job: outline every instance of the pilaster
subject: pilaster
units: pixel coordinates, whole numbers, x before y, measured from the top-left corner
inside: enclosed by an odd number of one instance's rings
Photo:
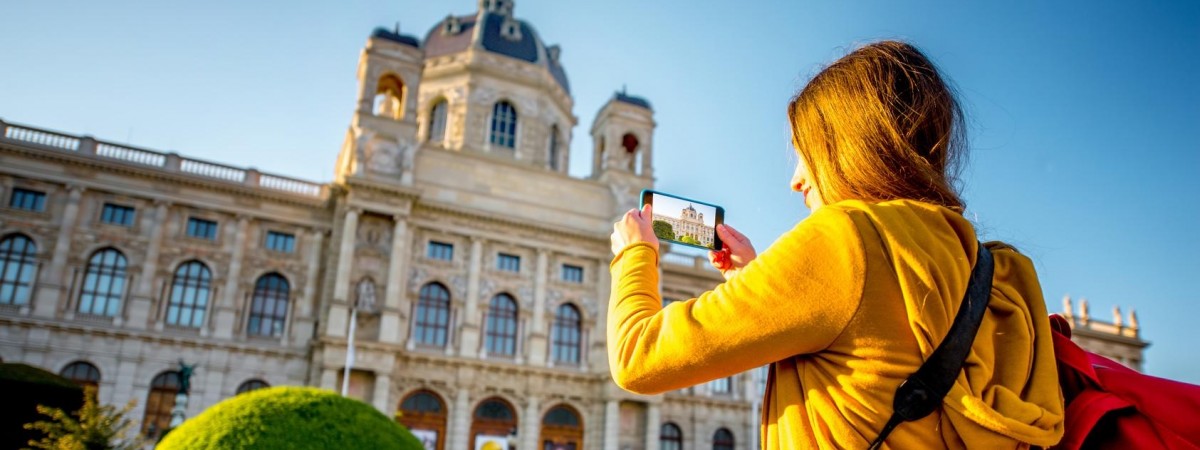
[[[84,188],[77,186],[70,186],[67,200],[49,268],[39,274],[38,288],[32,306],[34,316],[45,318],[54,317],[62,300],[70,294],[66,289],[70,282],[66,273],[66,263],[69,257],[71,240],[75,227]]]
[[[304,289],[304,298],[298,300],[296,311],[296,317],[292,320],[291,337],[293,343],[302,343],[313,336],[313,329],[315,325],[315,316],[314,312],[319,305],[320,294],[317,289],[317,285],[324,241],[324,232],[319,229],[314,229],[308,232],[310,244],[306,260],[308,267]]]
[[[661,417],[660,406],[656,403],[647,403],[645,446],[645,450],[660,450],[660,437]]]
[[[480,281],[482,266],[483,239],[479,237],[472,237],[469,266],[467,292],[465,300],[465,313],[461,321],[461,332],[459,344],[459,354],[466,357],[477,357],[479,347],[480,329],[478,307],[480,291]]]
[[[618,450],[619,440],[619,400],[611,399],[606,401],[605,406],[603,440],[603,450]]]
[[[520,418],[520,425],[519,438],[520,444],[517,448],[525,448],[534,449],[539,448],[538,442],[541,423],[540,410],[540,398],[530,393],[526,398],[525,410],[523,414]]]
[[[470,443],[469,426],[470,411],[468,411],[469,407],[469,394],[468,389],[464,387],[460,387],[456,392],[451,413],[446,449],[467,449]]]
[[[333,337],[345,337],[348,317],[348,302],[350,290],[350,275],[356,239],[360,210],[356,208],[349,208],[345,214],[341,235],[333,297],[326,326],[325,335]]]
[[[545,309],[546,305],[549,251],[540,248],[537,253],[534,294],[534,301],[531,328],[528,339],[527,358],[530,364],[536,366],[544,366],[546,362],[547,335],[545,319]]]
[[[247,230],[249,218],[242,216],[238,218],[237,225],[232,234],[233,241],[232,256],[229,268],[222,291],[220,302],[215,309],[214,322],[215,327],[214,336],[221,339],[232,339],[237,315],[237,304],[238,286],[241,276]],[[230,242],[230,233],[226,232],[226,242]]]
[[[149,243],[142,275],[132,295],[126,309],[130,328],[139,329],[144,329],[148,327],[150,322],[157,319],[157,317],[150,317],[155,313],[153,287],[157,279],[158,265],[162,239],[164,232],[169,203],[162,201],[156,201],[154,213],[148,222]]]
[[[409,240],[407,221],[405,217],[397,215],[393,218],[395,222],[387,278],[384,307],[381,314],[380,333],[380,341],[384,343],[397,344],[402,343],[402,338],[408,335],[405,317],[410,307],[404,297],[406,282],[406,265],[408,257],[407,244]]]

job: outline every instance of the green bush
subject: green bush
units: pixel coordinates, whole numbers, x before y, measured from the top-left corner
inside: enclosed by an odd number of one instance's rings
[[[156,448],[162,450],[185,449],[237,449],[250,448],[266,450],[279,449],[384,449],[419,450],[423,448],[419,441],[400,425],[361,401],[340,396],[331,391],[305,387],[274,387],[238,395],[220,402],[168,433]]]

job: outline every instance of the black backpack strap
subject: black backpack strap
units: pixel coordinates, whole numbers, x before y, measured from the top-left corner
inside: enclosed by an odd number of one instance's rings
[[[893,404],[894,413],[868,449],[878,450],[892,430],[902,422],[921,419],[939,408],[946,394],[957,378],[968,355],[989,302],[994,268],[992,254],[979,242],[977,261],[972,271],[967,289],[960,308],[945,338],[915,373],[907,378],[897,389]]]

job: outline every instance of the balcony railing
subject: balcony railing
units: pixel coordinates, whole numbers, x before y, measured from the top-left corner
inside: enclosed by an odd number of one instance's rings
[[[329,194],[327,185],[276,175],[259,173],[256,169],[244,169],[181,156],[174,153],[166,153],[97,140],[89,136],[77,136],[0,121],[0,139],[38,145],[58,151],[65,151],[96,158],[117,161],[156,168],[166,172],[179,173],[311,198],[325,198]]]

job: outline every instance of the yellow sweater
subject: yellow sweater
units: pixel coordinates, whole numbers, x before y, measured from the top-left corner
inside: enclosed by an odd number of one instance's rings
[[[651,394],[686,387],[771,364],[763,405],[761,448],[867,448],[891,414],[895,388],[919,367],[945,336],[960,305],[975,258],[977,241],[972,225],[957,212],[921,202],[902,200],[871,204],[853,200],[825,206],[790,230],[733,278],[696,298],[661,307],[656,251],[646,243],[632,244],[615,257],[611,266],[613,284],[607,326],[610,368],[616,384],[632,392]],[[990,243],[996,266],[988,309],[963,371],[944,400],[942,409],[919,421],[900,425],[888,438],[885,446],[897,449],[972,448],[1001,449],[1057,444],[1063,433],[1063,407],[1044,299],[1031,261],[1008,246]]]

